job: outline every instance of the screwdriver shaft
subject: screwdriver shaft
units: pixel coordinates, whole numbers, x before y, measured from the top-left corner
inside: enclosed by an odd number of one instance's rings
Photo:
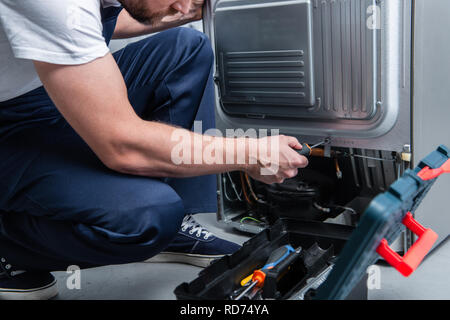
[[[325,144],[329,144],[330,143],[330,139],[328,138],[326,138],[326,139],[316,144],[311,146],[311,149]]]
[[[257,280],[255,281],[239,295],[235,298],[235,300],[239,300],[243,297],[252,289],[257,285],[259,281]]]

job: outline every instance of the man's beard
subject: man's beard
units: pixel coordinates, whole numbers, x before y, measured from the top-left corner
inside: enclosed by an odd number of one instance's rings
[[[129,13],[132,18],[143,24],[150,25],[155,25],[163,19],[166,15],[177,13],[173,8],[169,8],[168,12],[150,12],[145,4],[147,2],[140,0],[119,0],[119,1],[127,12]]]

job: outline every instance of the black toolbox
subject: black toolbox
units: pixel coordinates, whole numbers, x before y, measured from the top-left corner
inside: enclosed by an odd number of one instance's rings
[[[407,170],[401,178],[391,185],[388,191],[376,197],[365,211],[356,228],[348,226],[287,218],[280,218],[271,226],[247,241],[239,251],[232,255],[222,258],[200,272],[199,277],[189,283],[183,283],[175,289],[176,299],[203,300],[226,300],[235,298],[238,291],[242,288],[241,281],[258,269],[263,267],[270,254],[279,247],[288,244],[293,247],[302,249],[295,259],[288,264],[280,264],[276,267],[267,271],[264,285],[254,299],[298,300],[309,299],[367,299],[366,270],[382,256],[389,263],[405,276],[409,276],[419,265],[437,239],[437,235],[430,229],[426,229],[413,219],[412,215],[439,175],[450,171],[450,151],[446,146],[441,146],[424,159],[414,170]],[[417,235],[418,239],[406,254],[402,258],[387,245],[396,239],[405,226]]]

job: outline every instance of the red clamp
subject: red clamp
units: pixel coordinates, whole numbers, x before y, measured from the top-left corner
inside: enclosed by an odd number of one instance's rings
[[[443,164],[440,168],[434,169],[429,168],[428,166],[423,168],[417,175],[419,177],[423,180],[425,181],[434,179],[444,173],[450,173],[450,159]]]
[[[412,214],[408,212],[402,222],[405,226],[418,236],[419,238],[412,246],[408,252],[402,257],[390,248],[386,239],[382,240],[376,251],[382,257],[393,267],[399,271],[403,275],[407,277],[415,271],[438,238],[438,235],[431,229],[426,229],[413,218]]]

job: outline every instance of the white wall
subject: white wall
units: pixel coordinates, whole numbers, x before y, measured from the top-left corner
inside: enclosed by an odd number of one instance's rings
[[[450,27],[450,0],[415,0],[415,29],[414,94],[414,128],[413,133],[415,164],[440,144],[450,147],[450,65],[449,61],[450,53],[450,45],[448,39],[448,31]],[[417,211],[416,216],[420,222],[436,231],[442,240],[450,234],[450,204],[449,200],[450,180],[450,173],[440,177]]]

